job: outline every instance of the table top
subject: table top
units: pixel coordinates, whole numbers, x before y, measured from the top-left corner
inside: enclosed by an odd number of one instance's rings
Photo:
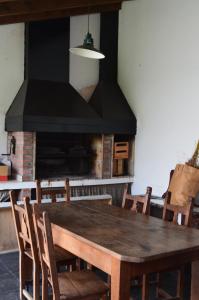
[[[128,210],[105,204],[98,201],[77,201],[68,203],[40,204],[41,209],[47,211],[54,228],[73,236],[82,241],[123,261],[138,263],[154,260],[173,255],[181,254],[185,254],[191,251],[199,251],[199,230],[182,226],[175,225],[169,222],[153,217],[135,213]]]

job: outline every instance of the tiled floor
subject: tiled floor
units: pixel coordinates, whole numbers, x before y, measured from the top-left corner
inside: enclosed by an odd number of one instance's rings
[[[9,253],[11,254],[6,254],[0,255],[0,300],[19,300],[18,293],[18,253]],[[168,291],[172,292],[175,290],[176,282],[176,278],[175,274],[171,273],[173,274],[167,274],[164,279],[165,287],[166,287]],[[191,267],[187,266],[186,275],[186,284],[184,300],[188,300],[190,299],[189,295],[190,293],[190,268]],[[141,298],[141,293],[139,289],[137,288],[133,288],[132,290],[133,300],[140,300]],[[155,300],[155,289],[153,285],[151,288],[151,293],[150,300]]]
[[[0,255],[0,300],[17,300],[19,299],[18,294],[18,253],[11,253],[13,254],[8,254]]]

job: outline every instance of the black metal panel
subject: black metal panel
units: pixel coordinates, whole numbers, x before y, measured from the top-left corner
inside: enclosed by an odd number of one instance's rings
[[[110,129],[114,130],[113,133],[121,133],[136,134],[136,125],[137,121],[128,103],[119,86],[116,82],[103,82],[101,81],[98,85],[89,103],[97,112],[103,120],[103,124],[105,124]]]
[[[131,134],[136,135],[137,123],[136,118],[128,103],[117,82],[118,37],[118,12],[109,12],[101,14],[100,46],[101,51],[106,55],[106,58],[100,62],[100,81],[95,90],[89,102],[93,109],[99,114],[103,121],[103,126],[106,126],[110,132],[115,133]]]
[[[30,132],[34,131],[39,132],[56,132],[61,133],[59,132],[72,133],[79,133],[108,134],[129,134],[133,135],[136,133],[134,129],[132,121],[128,120],[120,123],[116,122],[102,122],[98,123],[94,121],[87,122],[84,120],[71,120],[67,118],[64,120],[53,118],[50,119],[45,117],[35,120],[31,121],[31,120],[28,116],[28,119],[23,122],[23,126],[24,126],[22,131],[26,131]]]
[[[102,81],[109,82],[109,81],[113,82],[117,81],[117,75],[118,47],[118,20],[119,16],[117,11],[113,12],[111,12],[101,13],[100,32],[100,49],[105,56],[105,59],[104,59],[100,61],[99,74],[99,80]]]
[[[79,132],[89,131],[90,129],[93,133],[92,127],[96,125],[99,126],[103,122],[98,115],[85,101],[72,86],[68,83],[39,80],[25,80],[22,85],[6,116],[6,131],[27,131],[66,132],[78,132],[75,130],[80,130]]]
[[[56,82],[40,80],[28,80],[28,86],[26,96],[26,100],[24,108],[24,116],[32,116],[36,117],[39,116],[56,117],[54,118],[60,117],[76,119],[76,118],[89,119],[94,119],[99,118],[97,114],[86,102],[72,86],[68,83]]]
[[[25,29],[26,42],[25,53],[25,62],[26,66],[25,71],[25,78],[34,79],[65,82],[69,82],[69,52],[70,22],[70,18],[65,18],[63,19],[53,20],[34,22],[27,23]]]

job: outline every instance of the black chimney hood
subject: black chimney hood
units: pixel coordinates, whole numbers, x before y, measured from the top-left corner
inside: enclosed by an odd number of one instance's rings
[[[26,31],[25,35],[26,39],[25,52],[25,79],[19,91],[9,109],[6,115],[5,127],[7,131],[25,131],[48,132],[93,132],[100,125],[101,121],[98,115],[69,83],[69,55],[70,25],[70,18],[54,20],[49,21],[33,22],[26,24]]]
[[[110,127],[113,133],[126,133],[134,135],[136,134],[137,122],[135,116],[130,107],[127,101],[118,84],[117,79],[117,71],[118,49],[118,12],[107,12],[101,14],[100,42],[100,47],[101,51],[105,54],[105,59],[100,61],[100,67],[99,82],[89,102],[92,107],[100,116],[107,125],[109,127]]]
[[[136,120],[125,98],[115,80],[117,76],[108,76],[106,79],[102,74],[108,74],[106,70],[110,68],[110,73],[117,68],[115,58],[111,62],[109,56],[111,51],[117,51],[117,46],[108,53],[108,59],[107,63],[100,65],[100,82],[96,89],[91,100],[88,104],[69,83],[69,60],[70,22],[69,18],[62,19],[27,23],[25,31],[25,79],[6,115],[5,126],[6,131],[54,132],[85,133],[115,133],[136,134]],[[108,15],[103,14],[102,19],[101,30],[103,30],[103,25]],[[111,12],[110,17],[117,21],[117,14]],[[112,27],[113,33],[118,30],[116,21]],[[101,35],[101,43],[108,46],[107,42],[102,40],[102,33]],[[114,34],[116,43],[117,34]]]

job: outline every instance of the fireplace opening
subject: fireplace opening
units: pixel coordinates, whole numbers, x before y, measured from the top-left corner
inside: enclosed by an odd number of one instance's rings
[[[95,139],[95,135],[89,134],[80,134],[58,133],[36,133],[36,178],[40,179],[51,178],[55,178],[67,176],[72,177],[80,177],[84,176],[88,177],[93,175],[93,167],[96,157],[96,152],[93,145]]]

